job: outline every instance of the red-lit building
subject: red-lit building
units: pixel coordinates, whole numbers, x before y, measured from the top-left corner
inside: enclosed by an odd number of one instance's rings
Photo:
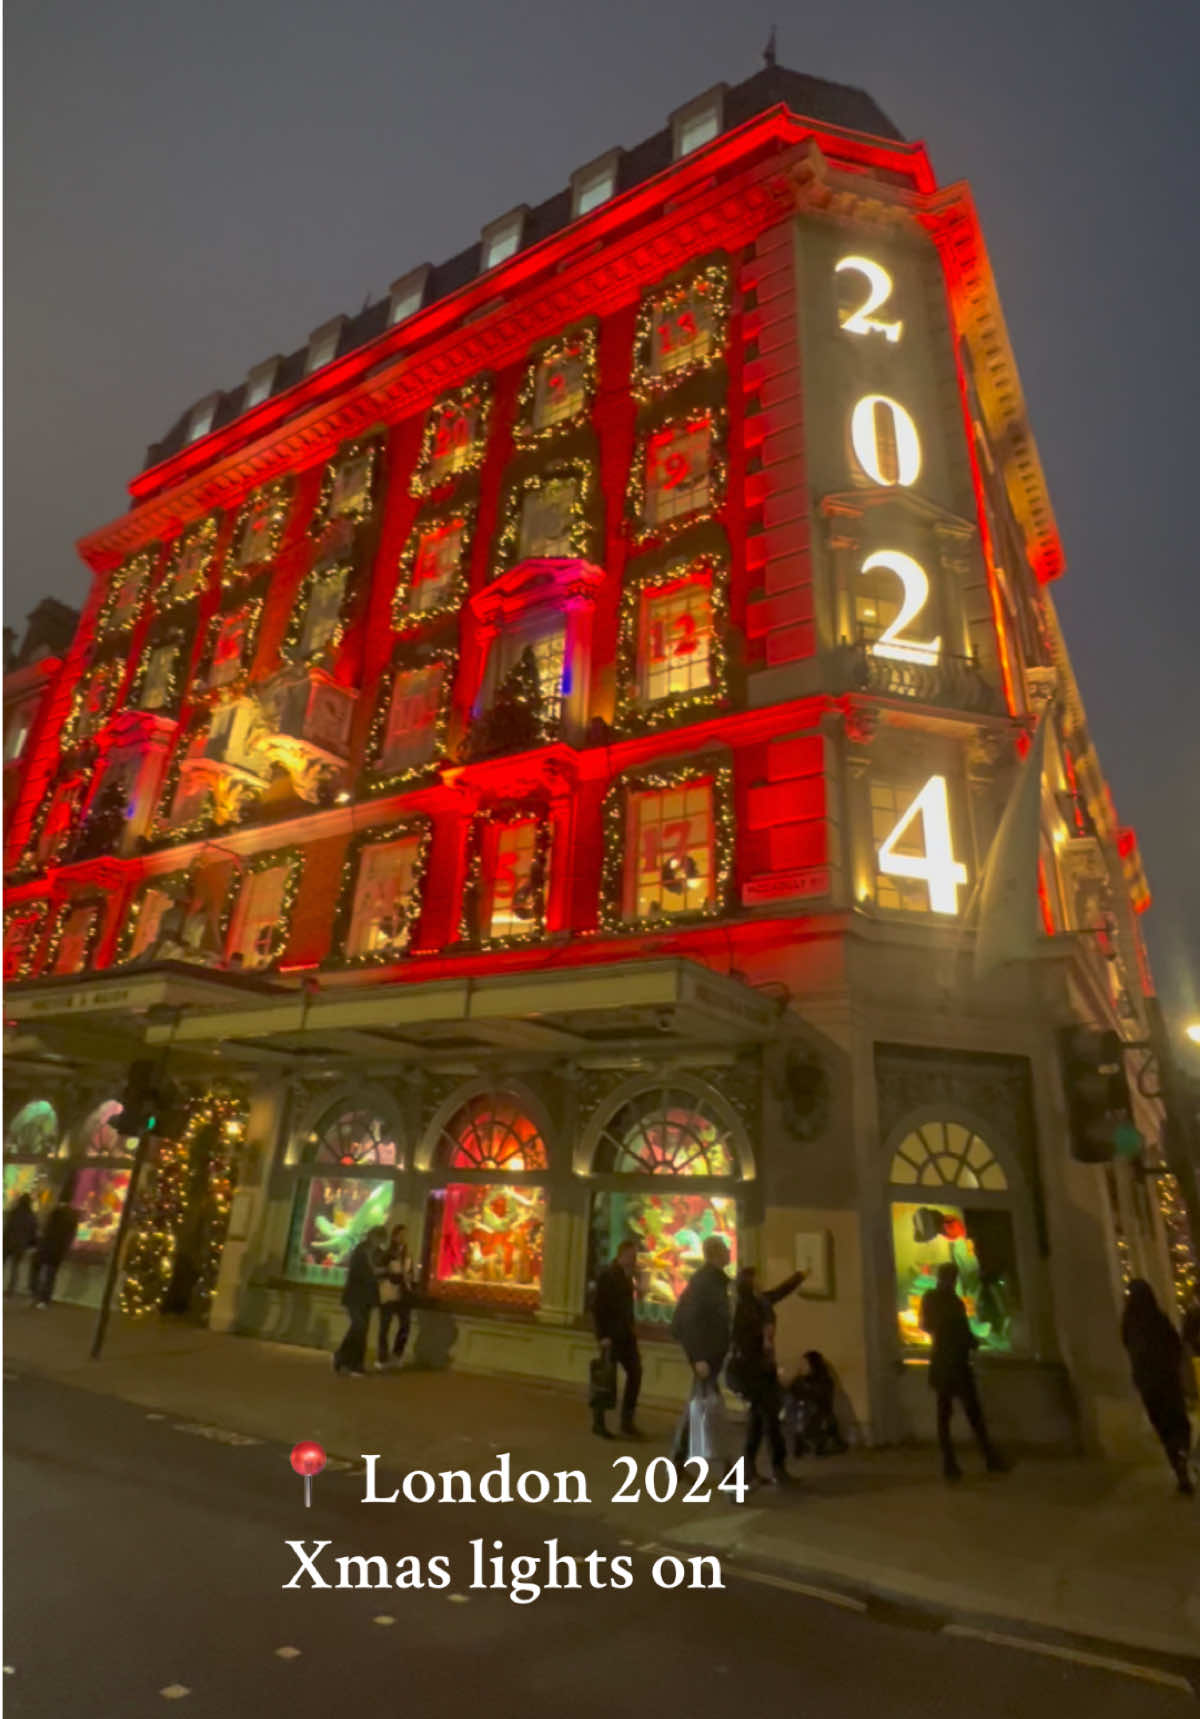
[[[190,1305],[223,1327],[329,1344],[347,1250],[371,1222],[404,1218],[424,1246],[418,1355],[469,1366],[578,1380],[586,1367],[588,1276],[626,1232],[640,1244],[642,1325],[665,1337],[675,1295],[714,1231],[771,1277],[807,1265],[806,1295],[784,1309],[783,1359],[823,1349],[872,1439],[922,1431],[929,1411],[915,1307],[939,1260],[958,1261],[1000,1429],[1049,1442],[1115,1437],[1129,1392],[1116,1334],[1123,1278],[1192,1270],[1173,1182],[1134,1162],[1079,1163],[1070,1152],[1055,1032],[1075,1020],[1143,1039],[1147,976],[1135,919],[1148,900],[1133,835],[1117,827],[1049,595],[1064,561],[973,204],[862,93],[772,67],[688,103],[656,137],[590,162],[544,205],[514,208],[450,263],[413,270],[382,300],[192,407],[131,482],[131,509],[79,545],[95,581],[42,722],[25,747],[7,847],[8,1191],[72,1174],[84,1219],[66,1289],[94,1299],[129,1176],[117,1102],[130,1062],[162,1052],[180,1090],[139,1199],[124,1275],[127,1306]],[[966,914],[1041,702],[1050,696],[1036,954],[976,980]],[[674,1346],[647,1341],[647,1391],[668,1398],[683,1387]],[[1158,1139],[1157,1101],[1136,1096],[1142,1137]]]

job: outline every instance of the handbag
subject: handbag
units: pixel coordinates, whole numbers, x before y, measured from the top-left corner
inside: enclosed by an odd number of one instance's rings
[[[616,1364],[609,1355],[602,1352],[592,1359],[589,1369],[589,1407],[602,1411],[615,1408],[617,1400],[617,1381]]]
[[[689,1458],[699,1458],[709,1464],[721,1463],[725,1444],[725,1415],[723,1401],[715,1385],[705,1380],[701,1388],[694,1394],[689,1405],[689,1431],[688,1452]]]

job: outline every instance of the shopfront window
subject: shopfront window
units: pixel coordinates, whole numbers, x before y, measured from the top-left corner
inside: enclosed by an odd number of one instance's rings
[[[446,1180],[430,1196],[427,1257],[428,1293],[442,1298],[530,1308],[538,1306],[541,1288],[546,1202],[545,1192],[538,1179],[549,1168],[546,1146],[540,1131],[515,1098],[492,1094],[474,1099],[460,1109],[443,1129],[441,1157]]]
[[[1024,1347],[1024,1321],[1013,1212],[1008,1177],[987,1142],[962,1123],[937,1121],[924,1124],[906,1136],[893,1157],[890,1173],[892,1188],[891,1216],[899,1338],[905,1349],[916,1354],[930,1347],[930,1339],[920,1326],[922,1295],[935,1287],[938,1267],[951,1262],[958,1270],[958,1286],[973,1332],[984,1352],[1009,1353]]]
[[[80,1216],[71,1251],[72,1255],[86,1262],[100,1260],[110,1251],[116,1236],[130,1183],[131,1173],[128,1168],[88,1165],[77,1172],[71,1201]]]
[[[334,1287],[344,1283],[350,1254],[372,1228],[388,1224],[395,1195],[394,1180],[403,1156],[396,1130],[373,1109],[347,1105],[334,1107],[322,1117],[305,1142],[304,1171],[296,1189],[286,1263],[287,1276],[299,1282]]]
[[[592,1170],[601,1185],[593,1197],[589,1238],[589,1282],[612,1260],[621,1241],[628,1239],[636,1243],[635,1315],[639,1323],[652,1329],[668,1327],[679,1296],[703,1261],[704,1243],[712,1238],[723,1240],[730,1253],[730,1272],[737,1269],[739,1153],[728,1128],[709,1099],[685,1089],[659,1088],[641,1094],[619,1107],[601,1132]]]
[[[3,1199],[5,1212],[23,1195],[29,1194],[36,1211],[49,1199],[54,1160],[59,1152],[61,1130],[56,1109],[49,1100],[35,1099],[22,1104],[11,1117],[4,1131],[4,1166]]]

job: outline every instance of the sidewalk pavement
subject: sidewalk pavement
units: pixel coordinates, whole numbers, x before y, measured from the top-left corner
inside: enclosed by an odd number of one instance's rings
[[[36,1313],[23,1298],[5,1303],[5,1377],[24,1369],[187,1420],[286,1443],[313,1437],[334,1457],[379,1452],[381,1477],[416,1468],[483,1473],[503,1450],[512,1453],[512,1470],[578,1468],[587,1474],[590,1506],[544,1508],[547,1535],[562,1514],[599,1516],[617,1534],[719,1553],[728,1562],[768,1563],[781,1575],[876,1595],[913,1606],[1070,1632],[1169,1654],[1200,1655],[1200,1501],[1178,1498],[1165,1461],[1134,1465],[1027,1457],[1007,1476],[984,1476],[973,1449],[964,1452],[965,1480],[953,1489],[943,1482],[933,1450],[868,1450],[792,1464],[798,1481],[789,1489],[759,1491],[741,1508],[716,1493],[711,1505],[610,1503],[625,1475],[613,1457],[634,1453],[642,1466],[667,1450],[673,1416],[651,1409],[639,1414],[645,1442],[605,1444],[592,1436],[583,1393],[526,1381],[411,1368],[358,1380],[335,1377],[324,1352],[210,1332],[165,1318],[135,1322],[114,1314],[102,1359],[88,1359],[95,1313],[67,1305]]]

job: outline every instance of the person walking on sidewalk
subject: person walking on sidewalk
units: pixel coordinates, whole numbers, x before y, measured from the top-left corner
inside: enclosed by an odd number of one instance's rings
[[[745,1445],[746,1477],[751,1484],[757,1484],[757,1456],[765,1433],[771,1454],[774,1485],[787,1479],[786,1448],[780,1424],[782,1403],[775,1351],[776,1304],[800,1287],[806,1273],[798,1270],[776,1288],[759,1293],[755,1266],[745,1266],[738,1272],[727,1377],[730,1387],[745,1399],[749,1407]]]
[[[407,1244],[405,1224],[394,1225],[382,1259],[380,1311],[378,1325],[378,1360],[381,1368],[391,1364],[399,1365],[403,1358],[411,1328],[411,1313],[416,1270]],[[393,1321],[397,1327],[390,1355],[388,1344],[389,1334]]]
[[[36,1243],[38,1233],[36,1216],[30,1195],[26,1193],[20,1195],[5,1215],[3,1235],[3,1257],[7,1273],[5,1294],[16,1292],[21,1262],[24,1256]]]
[[[1158,1303],[1149,1282],[1137,1277],[1130,1284],[1120,1332],[1130,1358],[1133,1382],[1176,1477],[1180,1494],[1190,1496],[1195,1492],[1189,1464],[1190,1428],[1182,1381],[1183,1347],[1179,1334]]]
[[[386,1238],[386,1231],[381,1225],[371,1229],[352,1251],[349,1257],[347,1278],[341,1299],[349,1318],[349,1327],[333,1359],[334,1372],[360,1376],[366,1372],[365,1361],[371,1311],[380,1304],[379,1284],[376,1269],[376,1257]]]
[[[597,1277],[593,1310],[594,1326],[601,1349],[606,1358],[623,1369],[625,1378],[621,1407],[621,1433],[627,1437],[636,1438],[641,1436],[634,1422],[642,1375],[640,1353],[636,1334],[634,1284],[636,1265],[636,1242],[626,1239],[621,1242],[614,1258]],[[593,1431],[600,1438],[612,1437],[605,1423],[603,1407],[593,1406]]]
[[[937,1429],[945,1479],[956,1482],[963,1476],[952,1443],[950,1429],[954,1400],[961,1401],[989,1472],[1004,1472],[1007,1466],[990,1441],[972,1369],[971,1355],[978,1342],[970,1328],[964,1302],[956,1293],[957,1266],[949,1262],[938,1267],[936,1288],[926,1291],[921,1304],[921,1328],[933,1339],[928,1381],[936,1393]]]
[[[31,1278],[31,1290],[35,1307],[40,1308],[48,1307],[52,1301],[58,1272],[74,1240],[78,1225],[79,1215],[64,1192],[46,1220],[42,1234],[35,1248]]]
[[[688,1457],[691,1398],[712,1393],[720,1400],[719,1378],[729,1350],[731,1327],[728,1280],[725,1271],[731,1257],[726,1243],[718,1236],[709,1236],[703,1243],[704,1263],[687,1284],[676,1306],[671,1328],[694,1373],[690,1401],[686,1404],[675,1431],[672,1456],[678,1467]]]

